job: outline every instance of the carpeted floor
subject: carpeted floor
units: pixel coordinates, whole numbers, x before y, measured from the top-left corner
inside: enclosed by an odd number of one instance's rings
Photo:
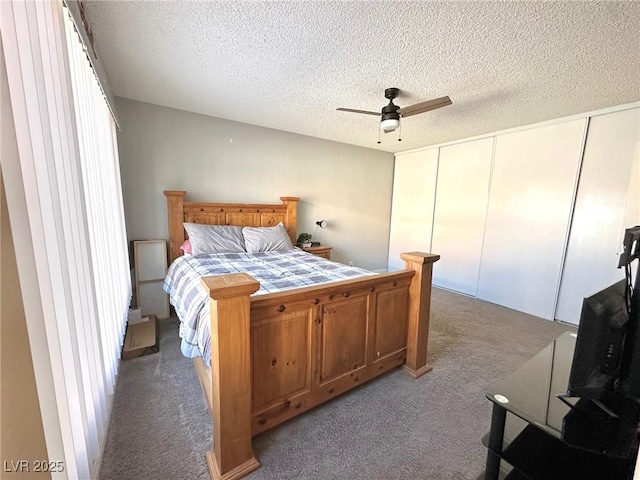
[[[490,428],[491,403],[483,396],[487,385],[512,371],[563,332],[572,328],[492,304],[435,288],[433,295],[429,358],[435,369],[416,381],[398,369],[255,438],[254,449],[262,467],[247,477],[252,480],[313,479],[392,479],[475,480],[484,467],[486,452],[480,439]],[[101,471],[101,480],[152,479],[209,479],[204,453],[211,448],[211,424],[203,397],[191,360],[182,357],[179,349],[178,322],[174,320],[161,321],[161,346],[158,354],[122,362]]]

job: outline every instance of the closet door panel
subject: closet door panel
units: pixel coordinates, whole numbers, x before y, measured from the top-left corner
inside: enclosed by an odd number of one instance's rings
[[[401,252],[417,251],[430,252],[438,161],[438,148],[429,150],[397,155],[395,161],[388,266],[390,271],[404,268],[404,263],[399,256]]]
[[[637,195],[637,179],[633,178],[634,164],[637,160],[640,137],[640,109],[636,108],[593,117],[590,119],[576,201],[555,318],[578,325],[583,298],[623,278],[623,271],[617,269],[618,255],[622,250],[623,228],[639,224],[637,205],[629,209],[629,199]],[[625,220],[625,210],[632,213]]]
[[[492,137],[440,148],[433,233],[432,250],[441,255],[441,259],[434,264],[433,284],[442,287],[470,295],[476,296],[489,192],[489,183],[494,141]]]
[[[586,118],[497,136],[490,191],[489,202],[477,296],[482,299],[551,320],[554,315],[578,172],[586,123]]]

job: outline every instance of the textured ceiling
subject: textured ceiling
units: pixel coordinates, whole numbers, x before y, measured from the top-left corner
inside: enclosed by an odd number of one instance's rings
[[[212,116],[367,147],[396,152],[640,100],[640,2],[372,2],[283,2],[89,1],[86,14],[93,29],[96,45],[115,95]],[[454,105],[402,120],[402,142],[397,142],[397,132],[384,135],[378,146],[378,117],[335,111],[337,107],[379,111],[386,103],[384,88],[397,86],[402,91],[395,103],[404,106],[449,94]]]

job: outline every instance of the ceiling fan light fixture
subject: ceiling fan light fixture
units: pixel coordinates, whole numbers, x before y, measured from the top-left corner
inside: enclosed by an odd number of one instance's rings
[[[400,124],[400,114],[398,113],[399,107],[393,104],[393,100],[391,97],[390,102],[387,106],[383,107],[381,115],[381,129],[386,133],[392,132],[398,128]]]
[[[348,108],[337,108],[336,110],[376,116],[380,115],[380,129],[387,133],[393,132],[400,127],[400,117],[408,117],[444,107],[452,104],[451,99],[447,96],[425,101],[415,104],[403,107],[397,106],[392,101],[399,96],[400,90],[397,88],[387,88],[385,91],[385,98],[389,99],[389,103],[381,109],[381,113],[365,110],[359,110]],[[378,130],[379,134],[377,143],[380,144],[380,130]],[[401,141],[400,137],[397,141]]]
[[[400,123],[400,122],[399,118],[387,118],[382,120],[380,125],[382,130],[386,132],[391,132],[395,130],[399,127]]]

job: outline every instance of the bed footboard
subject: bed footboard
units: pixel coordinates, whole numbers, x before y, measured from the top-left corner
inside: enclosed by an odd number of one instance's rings
[[[202,279],[203,286],[209,291],[211,302],[211,389],[203,387],[212,416],[214,437],[213,448],[206,455],[207,461],[212,478],[230,480],[242,478],[260,466],[252,450],[251,437],[251,384],[249,296],[259,289],[259,283],[247,274],[242,273],[231,275],[206,277]]]
[[[212,417],[214,433],[213,449],[206,454],[212,478],[229,480],[243,477],[260,466],[251,448],[251,437],[291,418],[400,365],[415,379],[431,370],[427,360],[432,268],[440,256],[416,252],[402,254],[406,270],[249,298],[259,287],[259,283],[245,273],[202,278],[211,298],[211,343],[212,367],[208,372],[200,365],[197,369]]]
[[[410,288],[409,299],[408,331],[407,340],[407,358],[404,369],[416,379],[432,370],[431,365],[427,363],[427,355],[432,281],[433,265],[441,256],[419,252],[401,253],[400,257],[405,261],[405,268],[410,269],[416,272]]]

